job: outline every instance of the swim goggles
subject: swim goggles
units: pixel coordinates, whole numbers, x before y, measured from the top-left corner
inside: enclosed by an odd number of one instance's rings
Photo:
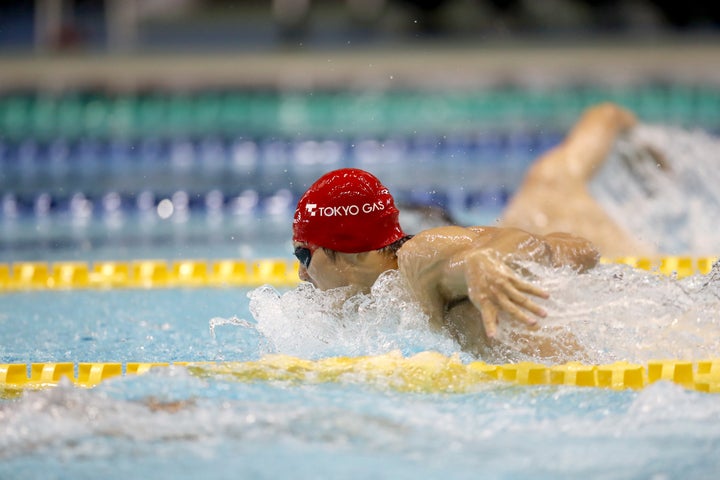
[[[306,246],[299,246],[294,249],[294,255],[298,260],[305,268],[309,268],[310,263],[313,255],[317,247],[313,248]]]

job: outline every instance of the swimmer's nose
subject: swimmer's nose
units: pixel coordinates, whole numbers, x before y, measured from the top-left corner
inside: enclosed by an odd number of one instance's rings
[[[310,282],[312,282],[312,280],[308,273],[306,268],[304,265],[300,265],[298,271],[298,275],[301,281]]]

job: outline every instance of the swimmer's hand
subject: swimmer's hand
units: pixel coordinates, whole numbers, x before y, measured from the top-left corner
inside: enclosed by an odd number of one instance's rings
[[[541,298],[548,298],[549,294],[543,290],[521,279],[519,275],[505,262],[497,252],[490,250],[480,249],[468,254],[465,258],[465,278],[467,286],[468,297],[475,307],[480,311],[486,334],[490,339],[496,335],[499,311],[504,311],[516,319],[521,321],[530,326],[535,325],[538,321],[529,314],[544,318],[547,312],[528,297],[530,295]]]

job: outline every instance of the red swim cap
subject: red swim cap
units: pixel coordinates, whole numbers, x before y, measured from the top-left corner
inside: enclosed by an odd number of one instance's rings
[[[386,187],[373,175],[360,169],[346,168],[329,172],[317,180],[300,199],[293,219],[293,241],[307,243],[331,249],[339,252],[352,253],[366,252],[382,248],[405,236],[399,224],[399,212],[395,206],[393,198]]]

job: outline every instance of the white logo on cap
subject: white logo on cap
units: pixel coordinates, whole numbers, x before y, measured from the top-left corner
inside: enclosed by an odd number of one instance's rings
[[[385,205],[383,202],[379,201],[374,203],[366,203],[360,206],[359,205],[339,206],[319,206],[316,204],[306,204],[306,210],[311,216],[315,216],[319,213],[320,217],[357,216],[360,212],[367,213],[371,213],[378,210],[385,210]]]

